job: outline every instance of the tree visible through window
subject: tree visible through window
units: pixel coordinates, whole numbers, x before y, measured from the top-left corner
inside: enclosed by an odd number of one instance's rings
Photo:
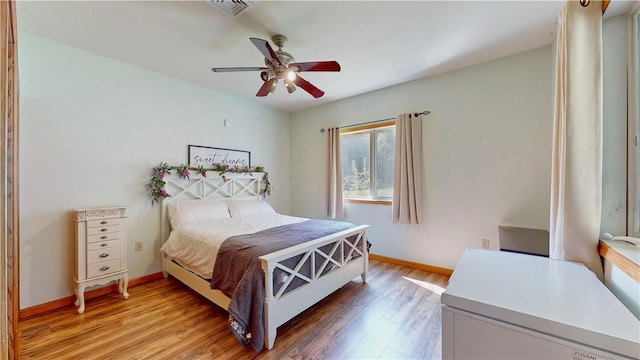
[[[395,125],[393,121],[364,127],[343,130],[341,137],[341,161],[343,181],[343,195],[345,199],[360,199],[391,200],[393,191],[394,160],[395,142]]]

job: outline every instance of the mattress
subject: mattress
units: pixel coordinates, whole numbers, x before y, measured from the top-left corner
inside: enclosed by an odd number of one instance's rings
[[[222,242],[229,237],[244,234],[250,234],[270,228],[283,225],[298,223],[310,219],[273,213],[236,217],[214,221],[192,224],[180,227],[171,231],[170,236],[160,250],[169,258],[195,274],[206,279],[211,279],[217,253]]]

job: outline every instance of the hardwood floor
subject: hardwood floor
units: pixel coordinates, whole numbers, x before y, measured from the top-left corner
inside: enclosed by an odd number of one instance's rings
[[[362,284],[359,277],[279,328],[274,348],[257,353],[249,348],[243,348],[228,329],[226,312],[172,278],[159,280],[129,289],[130,298],[124,301],[118,293],[88,300],[84,314],[78,314],[73,306],[20,322],[21,359],[378,359],[441,359],[441,324],[440,295],[448,280],[448,276],[372,260],[367,284]]]

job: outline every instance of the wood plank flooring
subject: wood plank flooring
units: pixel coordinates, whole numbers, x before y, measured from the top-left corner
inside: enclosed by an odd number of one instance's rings
[[[87,300],[85,314],[78,314],[73,306],[20,322],[21,359],[437,359],[441,358],[441,324],[440,295],[448,280],[447,276],[378,261],[371,260],[368,283],[362,284],[359,277],[279,328],[274,348],[257,353],[249,348],[243,348],[228,329],[226,312],[194,292],[173,278],[158,280],[129,289],[130,298],[124,301],[118,293]]]

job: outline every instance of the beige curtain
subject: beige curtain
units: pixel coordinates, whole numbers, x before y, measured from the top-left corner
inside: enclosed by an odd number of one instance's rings
[[[553,147],[550,222],[550,258],[583,263],[602,279],[602,265],[597,251],[601,213],[602,151],[602,13],[600,1],[592,1],[588,7],[582,7],[578,1],[568,1],[559,16],[557,40]]]
[[[395,165],[394,172],[394,186],[392,206],[392,223],[409,224],[420,224],[422,220],[421,191],[421,166],[422,132],[422,115],[413,116],[406,113],[397,116],[396,121]]]
[[[340,149],[340,128],[331,128],[327,130],[328,146],[328,191],[327,210],[326,215],[331,218],[344,218],[344,208],[342,188],[341,158]]]
[[[19,241],[18,228],[18,148],[18,79],[17,56],[17,27],[15,1],[0,1],[0,127],[0,154],[1,162],[4,166],[0,167],[0,175],[4,181],[0,183],[0,282],[1,286],[0,295],[1,310],[0,331],[1,339],[0,358],[15,359],[19,358],[18,319],[19,307],[19,266],[18,245]]]

